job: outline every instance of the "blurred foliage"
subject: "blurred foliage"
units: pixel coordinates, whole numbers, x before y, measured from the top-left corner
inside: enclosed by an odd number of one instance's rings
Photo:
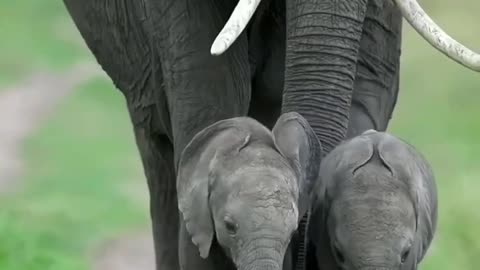
[[[73,269],[87,269],[88,249],[94,244],[126,228],[148,220],[145,210],[132,202],[125,191],[132,188],[132,179],[144,181],[125,105],[119,94],[108,81],[95,81],[83,87],[66,102],[46,126],[28,143],[26,152],[28,169],[23,190],[14,196],[0,198],[0,270],[30,269],[68,270]],[[404,41],[402,57],[401,90],[389,131],[410,142],[423,152],[434,168],[439,190],[439,224],[434,243],[421,266],[424,270],[478,269],[480,257],[480,212],[477,207],[480,203],[480,181],[480,157],[480,124],[478,120],[480,95],[480,76],[450,60],[434,49],[413,31],[408,24],[404,22]],[[3,38],[0,44],[0,85],[16,80],[38,68],[65,68],[78,60],[92,57],[84,47],[79,35],[60,1],[17,0],[0,2],[0,32]],[[454,37],[470,47],[480,51],[479,19],[476,11],[480,10],[480,0],[439,1],[423,0],[422,4],[435,21]]]
[[[122,97],[105,80],[96,80],[82,87],[60,108],[61,113],[55,115],[39,133],[28,141],[26,154],[28,168],[25,185],[21,191],[1,199],[0,224],[0,270],[17,270],[21,269],[36,270],[54,270],[87,269],[86,251],[108,237],[112,237],[133,226],[144,225],[150,220],[146,210],[148,192],[141,193],[142,198],[133,198],[130,191],[134,184],[146,185],[141,172],[139,159]],[[142,201],[142,207],[139,206],[137,200]]]
[[[24,75],[37,69],[46,68],[50,68],[61,69],[70,66],[78,57],[91,57],[89,51],[85,49],[84,43],[69,17],[68,16],[62,1],[14,0],[16,1],[0,1],[0,32],[1,36],[0,47],[0,86],[19,78]]]
[[[477,270],[480,260],[480,212],[477,207],[480,203],[480,184],[478,180],[480,176],[480,124],[478,116],[480,112],[480,75],[461,66],[434,49],[426,42],[405,22],[404,27],[404,38],[402,55],[401,90],[389,131],[407,140],[421,150],[432,165],[436,176],[439,193],[439,224],[433,245],[421,265],[421,269],[432,270],[468,269]],[[480,53],[480,32],[477,26],[480,20],[475,10],[480,10],[480,1],[472,0],[450,1],[430,1],[421,1],[433,19],[453,37],[474,50]]]

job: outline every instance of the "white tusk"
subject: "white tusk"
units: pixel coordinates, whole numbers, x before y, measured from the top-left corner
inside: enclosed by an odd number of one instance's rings
[[[434,47],[452,59],[474,71],[480,71],[480,55],[467,48],[444,32],[425,12],[415,0],[394,0],[396,4],[399,8],[403,16],[418,33]]]
[[[219,55],[226,51],[240,35],[246,26],[253,15],[261,0],[239,0],[237,5],[229,19],[222,30],[218,35],[213,43],[210,51],[212,55]]]

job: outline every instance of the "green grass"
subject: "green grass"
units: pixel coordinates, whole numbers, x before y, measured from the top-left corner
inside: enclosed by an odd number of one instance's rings
[[[445,57],[427,44],[406,22],[402,60],[401,90],[398,104],[389,130],[412,143],[423,152],[432,165],[436,175],[439,192],[439,225],[433,245],[421,267],[426,270],[449,270],[454,269],[477,270],[480,263],[480,212],[477,208],[480,204],[480,166],[480,124],[478,116],[480,112],[480,74],[470,71]],[[480,10],[480,2],[472,0],[457,2],[442,1],[435,3],[431,1],[425,1],[425,8],[438,23],[451,35],[478,52],[480,47],[480,38],[477,27],[479,20],[475,10]]]
[[[0,269],[5,270],[65,270],[88,269],[88,250],[100,241],[119,233],[123,230],[146,224],[149,218],[145,210],[146,203],[141,207],[130,198],[127,191],[133,185],[145,184],[128,116],[121,95],[107,82],[102,80],[90,83],[74,94],[51,120],[27,145],[27,161],[26,184],[20,193],[0,199]]]
[[[14,1],[0,1],[0,86],[13,82],[19,79],[28,73],[38,69],[61,69],[69,66],[73,63],[80,57],[91,57],[88,51],[82,48],[78,45],[79,36],[78,32],[74,27],[73,21],[69,18],[62,0],[48,1],[24,0],[16,0]]]

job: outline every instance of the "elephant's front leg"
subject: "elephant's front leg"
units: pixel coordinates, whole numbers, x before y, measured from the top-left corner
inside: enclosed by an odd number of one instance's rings
[[[401,49],[402,19],[400,11],[394,6],[393,2],[388,2],[369,1],[365,18],[361,40],[354,87],[348,132],[346,136],[350,138],[360,134],[364,131],[370,129],[375,129],[379,131],[385,131],[387,127],[395,106],[399,89],[400,57]]]
[[[140,153],[150,193],[150,207],[156,259],[156,269],[167,270],[179,270],[178,251],[178,237],[179,225],[178,221],[179,213],[177,203],[173,157],[173,147],[169,140],[166,136],[155,134],[149,129],[139,126],[135,126],[135,133],[136,142]],[[132,113],[132,119],[135,120],[137,115]]]
[[[158,61],[151,61],[157,56],[150,47],[151,31],[149,27],[149,15],[144,5],[147,0],[130,1],[116,0],[107,1],[87,0],[64,0],[67,9],[89,48],[95,56],[98,62],[111,78],[117,88],[125,95],[134,127],[137,144],[141,157],[150,192],[151,210],[157,269],[168,270],[175,270],[179,269],[177,248],[178,232],[178,211],[176,195],[173,155],[173,147],[169,139],[164,134],[168,133],[167,121],[161,121],[168,115],[165,111],[157,115],[157,106],[162,107],[165,101],[161,96],[162,90],[162,79]],[[154,96],[161,97],[156,100]]]
[[[244,35],[235,44],[229,52],[221,56],[211,56],[210,47],[215,37],[221,29],[237,1],[229,0],[157,0],[148,2],[152,20],[153,42],[154,49],[159,54],[164,78],[174,142],[175,161],[178,161],[181,152],[195,134],[209,125],[219,120],[237,116],[246,115],[250,98],[250,75],[247,50],[247,41]]]

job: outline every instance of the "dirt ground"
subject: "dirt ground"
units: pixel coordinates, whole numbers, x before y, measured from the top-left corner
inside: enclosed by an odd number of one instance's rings
[[[20,149],[24,140],[42,123],[55,108],[55,106],[77,86],[82,83],[87,81],[100,74],[99,69],[92,63],[83,63],[76,66],[64,73],[40,72],[36,72],[20,83],[7,88],[0,91],[0,194],[6,192],[11,192],[22,184],[17,181],[20,176],[22,167],[22,163],[20,155]]]
[[[138,233],[124,236],[113,240],[100,247],[95,256],[93,268],[95,270],[155,270],[153,246],[153,241],[151,233],[143,232],[145,233]]]

